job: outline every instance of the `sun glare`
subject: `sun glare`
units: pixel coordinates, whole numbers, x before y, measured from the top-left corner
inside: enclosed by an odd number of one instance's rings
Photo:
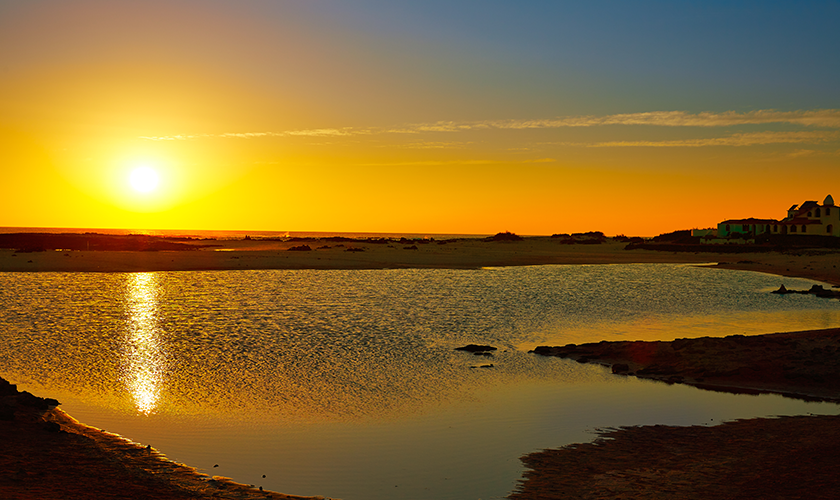
[[[129,183],[135,191],[142,193],[148,193],[155,190],[159,183],[159,177],[156,171],[148,167],[139,167],[132,171],[129,178]]]

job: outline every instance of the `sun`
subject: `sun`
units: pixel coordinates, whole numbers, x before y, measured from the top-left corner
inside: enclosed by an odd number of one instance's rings
[[[159,181],[159,177],[157,173],[154,169],[145,166],[134,169],[129,176],[129,183],[134,190],[140,193],[149,193],[153,191],[158,187]]]

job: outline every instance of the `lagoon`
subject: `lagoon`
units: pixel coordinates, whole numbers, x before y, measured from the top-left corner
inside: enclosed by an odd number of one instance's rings
[[[597,428],[643,424],[711,424],[725,420],[780,414],[839,413],[836,405],[796,401],[775,396],[737,396],[614,376],[604,368],[528,354],[533,346],[612,340],[653,340],[828,328],[840,325],[840,302],[801,295],[770,295],[782,282],[789,288],[809,288],[814,281],[669,263],[615,265],[510,267],[473,270],[296,270],[123,273],[0,273],[0,374],[25,389],[61,400],[63,409],[82,422],[123,435],[205,472],[287,493],[353,499],[400,498],[502,498],[514,488],[523,470],[518,457],[532,451],[593,439]],[[453,350],[468,342],[498,346],[492,359]]]

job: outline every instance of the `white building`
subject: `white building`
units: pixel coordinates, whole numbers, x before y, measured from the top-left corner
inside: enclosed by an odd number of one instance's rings
[[[814,201],[807,201],[798,206],[794,205],[788,210],[787,217],[781,220],[769,219],[736,219],[724,221],[718,224],[718,237],[725,238],[734,235],[755,237],[754,236],[763,234],[778,235],[782,234],[840,236],[840,207],[835,206],[832,195],[828,195],[822,205]]]

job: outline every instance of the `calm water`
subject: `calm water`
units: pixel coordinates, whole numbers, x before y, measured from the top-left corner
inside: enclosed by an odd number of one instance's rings
[[[592,439],[595,428],[655,423],[696,424],[763,415],[839,412],[836,405],[804,403],[773,396],[733,396],[612,376],[603,368],[527,354],[535,345],[606,340],[646,340],[826,328],[840,325],[840,301],[769,294],[783,282],[788,288],[809,288],[813,281],[680,265],[549,266],[468,270],[392,270],[358,271],[295,270],[89,274],[77,273],[0,273],[0,374],[26,389],[62,400],[64,410],[83,422],[121,434],[207,472],[289,493],[353,499],[436,499],[501,498],[511,492],[522,472],[519,456],[532,451]],[[491,359],[452,350],[467,343],[488,343],[500,348]]]

